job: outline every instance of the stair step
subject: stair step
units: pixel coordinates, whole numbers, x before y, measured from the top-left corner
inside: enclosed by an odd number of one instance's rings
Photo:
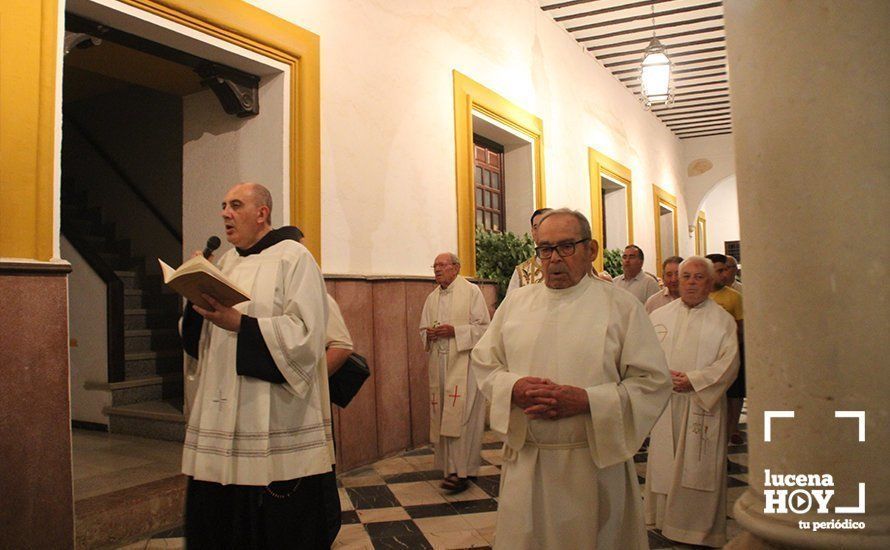
[[[184,441],[186,419],[181,410],[181,403],[171,399],[143,402],[120,406],[105,407],[102,412],[109,416],[109,424],[111,433],[121,433],[145,437],[175,441]]]
[[[126,256],[113,252],[99,252],[99,255],[108,266],[115,270],[126,270],[136,265],[138,265],[135,259],[128,256]]]
[[[143,541],[139,547],[144,547],[144,539],[156,533],[183,525],[187,477],[182,474],[81,500],[75,504],[76,541],[75,548],[119,548],[136,541]]]
[[[125,360],[124,366],[126,379],[132,379],[152,376],[163,375],[170,373],[181,373],[183,368],[182,350],[176,350],[175,355],[172,350],[161,352],[165,354],[159,357],[133,358]]]
[[[150,292],[143,289],[135,288],[128,288],[124,290],[124,305],[125,309],[137,309],[149,307],[155,308],[162,307],[166,309],[174,310],[178,313],[180,307],[179,296],[171,292]]]
[[[174,350],[169,350],[133,352],[125,354],[125,361],[153,359],[172,358],[181,358],[183,352],[179,349]]]
[[[159,309],[134,309],[124,309],[124,316],[125,330],[135,329],[156,328],[173,328],[177,327],[178,319],[178,312],[167,311]]]
[[[167,374],[163,376],[153,376],[110,383],[95,383],[87,382],[84,388],[88,390],[96,390],[111,391],[112,406],[116,407],[135,404],[141,402],[159,401],[165,398],[172,398],[181,395],[183,384],[181,371]]]
[[[131,352],[154,351],[167,350],[174,349],[178,351],[181,347],[178,330],[174,327],[166,328],[125,329],[124,336],[124,347],[125,353]]]
[[[140,275],[138,271],[132,270],[115,269],[114,272],[121,280],[125,289],[136,289],[140,288]]]

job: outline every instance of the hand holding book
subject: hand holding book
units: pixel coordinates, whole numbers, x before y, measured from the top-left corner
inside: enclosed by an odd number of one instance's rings
[[[179,268],[175,270],[164,262],[158,259],[163,275],[164,281],[169,287],[193,303],[206,310],[214,310],[213,305],[201,295],[207,294],[224,306],[229,307],[251,299],[248,293],[226,278],[224,274],[214,265],[202,256],[198,255],[183,263]]]

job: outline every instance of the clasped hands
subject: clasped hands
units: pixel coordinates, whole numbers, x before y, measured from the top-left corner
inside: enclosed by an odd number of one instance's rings
[[[688,392],[693,390],[691,383],[685,373],[680,371],[670,370],[671,378],[673,386],[673,391],[680,393]]]
[[[514,385],[512,391],[512,403],[522,408],[528,417],[535,420],[542,419],[555,420],[589,412],[589,401],[587,392],[583,388],[567,385],[559,385],[548,379],[536,377],[522,377]]]
[[[448,324],[443,324],[430,328],[426,328],[426,336],[428,340],[435,341],[441,338],[450,338],[455,336],[455,330],[453,326]]]

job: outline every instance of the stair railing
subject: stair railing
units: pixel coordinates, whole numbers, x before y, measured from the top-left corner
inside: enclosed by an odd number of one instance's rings
[[[161,224],[181,245],[183,241],[182,233],[171,223],[166,218],[163,214],[142,192],[119,164],[75,117],[68,113],[65,113],[65,122],[70,123],[72,127],[76,129],[86,141],[106,164],[111,168],[118,177],[139,200],[158,220]]]

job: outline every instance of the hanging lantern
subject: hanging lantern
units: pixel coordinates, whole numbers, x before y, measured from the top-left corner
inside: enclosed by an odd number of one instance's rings
[[[674,96],[671,84],[671,63],[665,53],[665,49],[658,39],[654,37],[645,51],[641,67],[641,85],[642,100],[647,110],[654,104],[662,104],[669,105],[673,102]]]

